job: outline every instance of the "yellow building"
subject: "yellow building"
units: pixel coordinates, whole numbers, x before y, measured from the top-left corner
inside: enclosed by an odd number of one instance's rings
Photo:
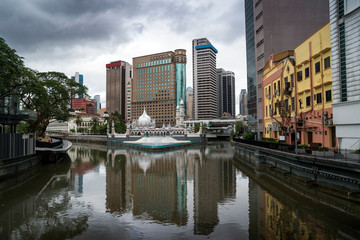
[[[330,24],[328,23],[298,46],[293,53],[293,57],[291,51],[271,55],[268,62],[265,66],[262,84],[263,88],[264,110],[264,122],[263,126],[264,136],[279,139],[281,135],[285,141],[290,144],[295,144],[295,117],[298,136],[298,143],[305,144],[320,143],[325,147],[336,147],[335,128],[332,123],[332,90],[331,59]]]

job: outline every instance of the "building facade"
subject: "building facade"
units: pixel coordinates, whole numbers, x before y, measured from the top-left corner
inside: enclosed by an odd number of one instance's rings
[[[130,110],[130,104],[131,88],[132,68],[131,64],[124,61],[114,61],[106,65],[106,107],[109,114],[114,113],[116,110],[126,120],[131,120],[129,112]]]
[[[101,109],[100,95],[95,95],[94,98],[95,103],[96,105],[95,104],[96,110],[97,113],[97,110]]]
[[[308,145],[312,143],[321,143],[321,147],[336,148],[336,139],[335,128],[333,124],[332,101],[332,77],[330,61],[331,55],[330,32],[330,24],[327,24],[302,43],[293,51],[287,51],[277,54],[271,55],[269,61],[264,67],[263,82],[263,101],[264,123],[263,128],[264,136],[279,139],[283,135],[287,144],[295,144],[295,134],[298,134],[298,143],[304,144]]]
[[[332,59],[333,97],[333,105],[334,123],[336,126],[336,135],[338,139],[338,144],[340,149],[360,149],[360,59],[360,43],[359,39],[360,19],[360,0],[329,0],[330,14],[331,39],[332,55]]]
[[[218,52],[208,39],[204,38],[199,39],[194,39],[192,43],[193,65],[193,77],[194,99],[194,119],[216,119],[218,116],[218,110],[217,108],[218,104],[217,100],[218,92],[217,88],[216,65],[216,55]]]
[[[232,117],[233,119],[236,115],[235,110],[235,75],[233,72],[229,71],[225,71],[224,69],[220,68],[221,69],[217,69],[218,91],[218,118],[222,118],[220,117],[225,113],[229,113]]]
[[[82,74],[79,74],[79,72],[75,72],[75,76],[70,77],[78,83],[82,85],[84,85],[84,79]],[[83,94],[78,94],[80,95],[75,96],[75,98],[82,98],[84,97]]]
[[[155,120],[158,127],[167,124],[175,125],[176,110],[177,102],[183,100],[185,103],[186,99],[185,91],[186,89],[186,51],[182,49],[177,49],[175,52],[171,51],[159,53],[133,58],[134,74],[131,86],[132,91],[131,104],[131,119],[137,119],[143,112],[145,108],[151,118]]]
[[[248,94],[246,90],[247,89],[241,89],[241,91],[239,97],[239,114],[242,115],[247,115],[248,113],[248,107],[247,109],[248,103]]]
[[[263,114],[262,79],[263,69],[271,54],[293,49],[329,21],[329,1],[323,1],[299,0],[287,1],[269,0],[265,1],[259,0],[247,0],[245,4],[247,51],[248,89],[248,105],[249,113],[257,123],[258,138],[262,138]],[[253,79],[254,75],[254,62],[255,64],[255,72],[256,80]],[[254,97],[255,93],[254,86],[256,91],[256,101]],[[253,18],[251,20],[251,9]]]
[[[76,99],[72,99],[72,109],[77,110],[81,110],[79,111],[85,112],[88,114],[95,114],[95,101],[88,100],[83,98],[74,98]]]
[[[186,118],[188,120],[193,119],[193,88],[189,87],[186,90],[186,101],[187,105]]]

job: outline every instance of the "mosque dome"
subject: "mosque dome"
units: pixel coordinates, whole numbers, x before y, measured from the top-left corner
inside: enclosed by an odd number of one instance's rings
[[[144,107],[144,111],[143,114],[139,117],[138,121],[140,126],[141,125],[147,125],[151,124],[151,120],[150,116],[147,115],[145,108]]]

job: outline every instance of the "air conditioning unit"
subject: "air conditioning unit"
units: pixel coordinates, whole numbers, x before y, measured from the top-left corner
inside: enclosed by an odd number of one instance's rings
[[[331,119],[327,120],[325,120],[325,125],[333,125],[333,120]]]
[[[276,95],[279,96],[280,96],[280,93],[277,89],[276,91]]]
[[[268,94],[266,94],[266,98],[269,99],[270,99],[270,95]]]

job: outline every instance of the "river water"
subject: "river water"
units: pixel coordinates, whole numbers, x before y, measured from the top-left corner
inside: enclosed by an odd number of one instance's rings
[[[107,149],[103,146],[92,147],[74,146],[59,164],[43,165],[29,177],[13,179],[12,187],[2,187],[0,198],[0,239],[187,239],[202,238],[225,239],[360,239],[360,221],[358,204],[331,198],[315,191],[307,193],[296,189],[291,189],[288,183],[282,184],[270,177],[264,176],[241,164],[241,159],[234,159],[234,146],[228,142],[213,142],[208,145],[158,154],[152,154],[126,149]]]

